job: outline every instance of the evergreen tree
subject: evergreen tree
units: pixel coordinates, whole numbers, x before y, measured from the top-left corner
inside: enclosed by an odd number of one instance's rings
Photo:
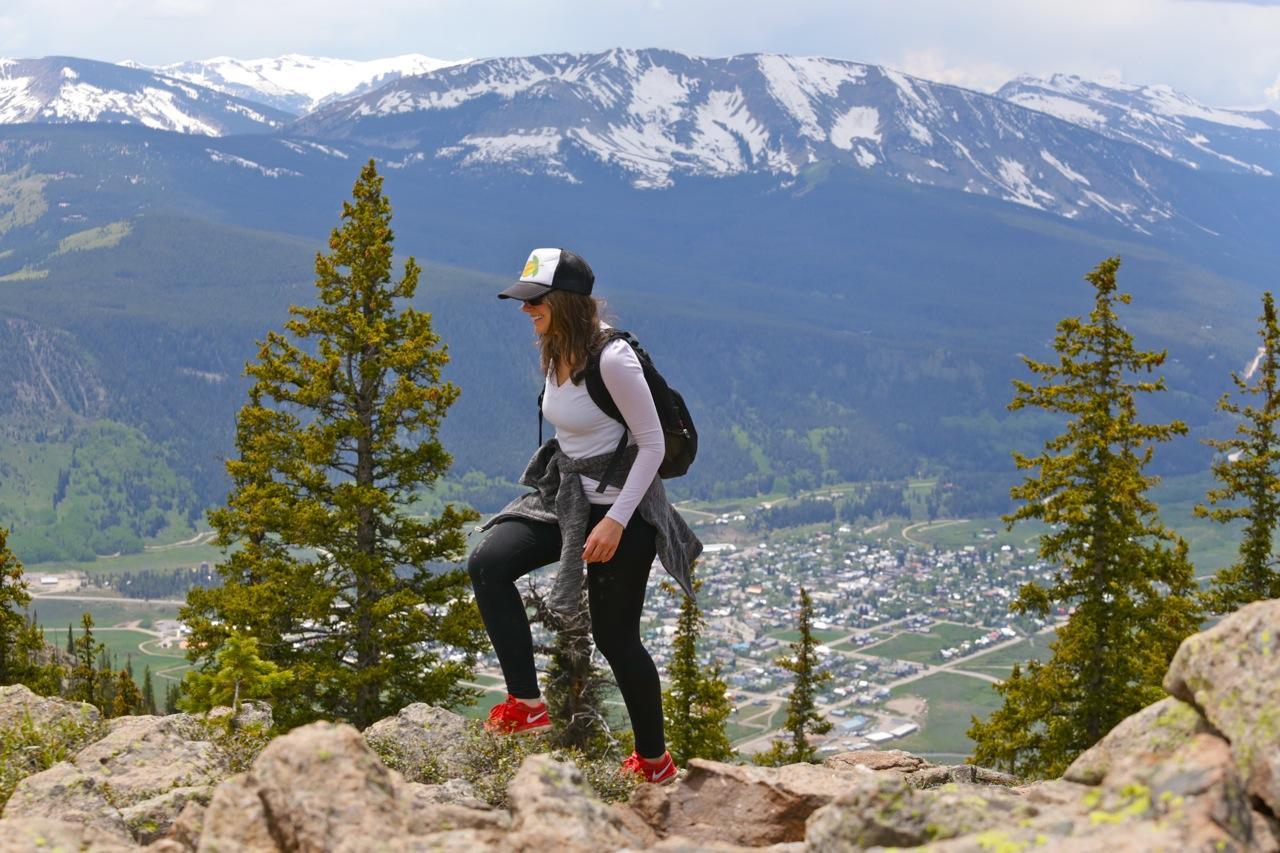
[[[258,653],[258,642],[256,638],[240,634],[231,634],[222,646],[216,665],[205,672],[190,671],[186,674],[178,705],[180,709],[193,712],[203,712],[218,706],[231,707],[237,714],[242,700],[261,700],[274,704],[281,693],[289,684],[293,677],[291,672],[279,669],[274,663],[262,659]]]
[[[143,709],[142,713],[154,716],[157,712],[152,674],[148,664],[144,668],[144,674],[142,691],[143,701]]]
[[[113,694],[110,705],[111,711],[110,716],[117,717],[143,713],[144,700],[131,673],[126,669],[121,669],[116,672],[113,681]]]
[[[1206,493],[1207,505],[1195,506],[1195,514],[1225,524],[1240,520],[1246,522],[1236,563],[1219,571],[1203,597],[1207,609],[1224,614],[1256,600],[1280,598],[1280,572],[1276,571],[1273,553],[1273,532],[1280,521],[1280,440],[1276,430],[1280,415],[1280,391],[1277,387],[1277,375],[1280,370],[1280,330],[1272,294],[1265,292],[1259,334],[1263,345],[1249,375],[1230,374],[1239,397],[1257,399],[1257,404],[1233,403],[1227,393],[1218,401],[1217,409],[1240,418],[1234,438],[1205,441],[1221,454],[1213,464],[1213,472],[1220,485]]]
[[[75,651],[74,632],[70,622],[67,628],[66,644],[65,649],[68,656],[74,656]]]
[[[286,328],[297,341],[271,331],[246,371],[253,380],[248,403],[237,416],[237,458],[227,461],[234,488],[226,506],[209,514],[221,548],[237,547],[219,567],[221,587],[191,590],[181,617],[192,627],[191,658],[215,667],[229,635],[238,631],[257,638],[262,658],[294,673],[293,685],[279,699],[276,716],[286,728],[320,717],[340,717],[363,727],[415,701],[451,705],[474,695],[459,682],[470,674],[485,635],[463,570],[433,571],[431,562],[458,562],[466,547],[462,527],[479,514],[447,504],[439,516],[424,520],[408,514],[409,503],[444,474],[452,460],[436,437],[442,418],[460,390],[439,376],[449,356],[431,327],[431,316],[404,305],[416,292],[420,268],[410,257],[399,280],[392,282],[391,208],[372,160],[363,169],[325,253],[316,255],[317,306],[291,308]]]
[[[811,598],[806,589],[800,587],[801,603],[798,622],[799,640],[790,644],[792,655],[787,658],[779,658],[775,663],[794,674],[793,687],[787,701],[787,715],[783,728],[790,738],[775,742],[769,751],[754,756],[755,763],[770,766],[780,766],[794,763],[818,761],[817,749],[809,742],[809,735],[824,734],[832,728],[832,724],[820,715],[816,706],[816,694],[818,686],[832,679],[830,672],[820,672],[817,667],[816,643],[812,634],[813,607]]]
[[[705,623],[695,599],[681,595],[682,603],[673,642],[673,656],[668,670],[670,685],[663,695],[664,725],[669,750],[678,764],[684,764],[690,757],[727,762],[735,755],[726,731],[726,722],[732,711],[725,684],[717,667],[704,667],[698,663],[697,644]],[[673,585],[664,581],[662,587],[672,594],[680,594]],[[702,585],[701,580],[694,580],[695,593]]]
[[[166,686],[164,706],[164,712],[166,715],[178,713],[178,706],[180,699],[180,689],[177,683],[170,681]]]
[[[1165,353],[1137,350],[1115,311],[1131,298],[1116,289],[1117,257],[1103,262],[1086,277],[1094,289],[1094,307],[1088,318],[1066,318],[1057,325],[1057,364],[1023,359],[1042,384],[1016,380],[1011,410],[1034,407],[1068,416],[1065,432],[1047,442],[1035,458],[1013,453],[1019,470],[1038,469],[1010,491],[1023,504],[1004,517],[1007,526],[1031,518],[1050,526],[1039,538],[1039,556],[1060,568],[1051,587],[1025,583],[1011,609],[1047,618],[1055,608],[1075,607],[1052,645],[1052,660],[1017,668],[998,688],[1004,703],[985,723],[974,719],[968,735],[976,742],[975,763],[1006,769],[1023,776],[1055,776],[1123,719],[1162,696],[1161,679],[1180,641],[1198,627],[1196,588],[1185,542],[1158,521],[1156,506],[1145,494],[1158,478],[1142,473],[1153,457],[1154,445],[1186,432],[1184,423],[1142,424],[1137,418],[1137,396],[1164,390],[1164,379],[1142,379],[1131,374],[1151,374],[1165,360]]]
[[[20,611],[30,603],[30,596],[23,575],[22,565],[7,546],[8,530],[0,527],[0,684],[6,685],[19,682],[27,673],[29,661],[20,643],[26,621]]]
[[[67,698],[95,705],[106,715],[108,708],[103,707],[100,679],[99,659],[105,652],[105,646],[96,641],[92,631],[94,623],[91,613],[86,612],[82,614],[82,626],[80,635],[75,638]]]

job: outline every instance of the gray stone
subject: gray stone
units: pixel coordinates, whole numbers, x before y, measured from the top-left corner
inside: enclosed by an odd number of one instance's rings
[[[0,853],[35,853],[39,851],[78,851],[82,853],[120,853],[137,850],[136,845],[121,839],[115,835],[82,823],[45,817],[7,818],[0,820]]]
[[[21,684],[0,686],[0,729],[14,728],[28,718],[38,729],[45,730],[62,721],[80,724],[100,722],[101,716],[97,708],[86,703],[69,701],[64,699],[38,696]]]
[[[515,849],[573,851],[613,850],[631,844],[633,840],[621,815],[593,798],[580,770],[572,764],[558,762],[546,755],[534,755],[525,759],[510,785],[510,801],[515,830],[509,839]]]
[[[181,714],[168,716],[130,716],[113,719],[110,733],[78,753],[73,760],[76,767],[102,784],[111,802],[119,807],[131,806],[177,788],[212,786],[228,775],[220,763],[212,744],[208,740],[190,739],[200,731],[192,717]]]
[[[120,813],[108,798],[108,792],[98,780],[84,773],[68,762],[60,762],[47,770],[27,777],[19,782],[4,808],[4,818],[50,818],[79,824],[126,843],[131,843],[133,839]]]
[[[239,713],[234,716],[233,725],[238,728],[253,727],[258,727],[264,730],[270,729],[274,723],[272,708],[268,703],[248,700],[241,703]],[[219,722],[231,720],[233,713],[233,708],[226,706],[219,706],[208,711],[204,718],[212,722]]]
[[[176,788],[120,810],[121,816],[135,839],[142,844],[148,844],[168,835],[188,803],[195,803],[202,806],[208,803],[212,795],[212,788],[208,786]]]
[[[415,703],[402,709],[396,716],[384,719],[368,727],[364,733],[365,740],[384,760],[391,767],[415,782],[438,782],[462,776],[465,759],[463,749],[470,725],[466,719],[452,712],[423,703]]]
[[[1216,626],[1183,641],[1165,677],[1163,686],[1174,696],[1195,706],[1213,727],[1229,741],[1235,762],[1249,794],[1263,801],[1273,814],[1280,814],[1280,600],[1254,602],[1223,618]]]
[[[1122,772],[1134,772],[1138,765],[1156,763],[1168,757],[1195,735],[1212,730],[1194,707],[1170,696],[1151,705],[1125,719],[1091,748],[1079,756],[1065,771],[1062,778],[1074,782],[1090,785],[1099,785],[1113,768],[1123,764]]]

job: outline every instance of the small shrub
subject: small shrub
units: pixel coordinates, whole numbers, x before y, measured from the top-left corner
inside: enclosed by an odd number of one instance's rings
[[[380,759],[384,765],[402,774],[407,781],[425,784],[441,784],[449,778],[440,762],[432,756],[419,752],[412,754],[402,748],[393,740],[380,738],[366,741]]]
[[[50,724],[37,725],[27,713],[16,725],[0,728],[0,806],[6,803],[19,782],[24,778],[47,769],[58,762],[69,758],[91,743],[106,735],[106,726],[102,721],[89,718],[76,719],[67,717],[61,718]]]
[[[249,723],[235,724],[230,714],[218,717],[198,716],[189,717],[189,729],[182,734],[189,740],[208,740],[213,746],[215,759],[232,774],[244,772],[250,767],[273,737],[272,728],[260,723]]]

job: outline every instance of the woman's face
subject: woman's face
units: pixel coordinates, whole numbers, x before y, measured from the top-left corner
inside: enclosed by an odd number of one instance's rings
[[[551,316],[551,302],[544,297],[540,299],[540,304],[534,305],[529,301],[522,302],[521,310],[531,317],[534,330],[539,336],[545,335],[550,328]]]

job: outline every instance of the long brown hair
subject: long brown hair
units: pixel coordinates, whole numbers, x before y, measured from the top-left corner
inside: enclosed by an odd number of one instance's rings
[[[596,346],[601,335],[599,324],[602,319],[612,325],[607,303],[597,297],[560,290],[552,290],[544,297],[551,307],[550,324],[547,333],[541,336],[536,344],[540,351],[540,363],[544,375],[556,365],[570,365],[571,381],[576,385],[580,383],[590,350]]]

